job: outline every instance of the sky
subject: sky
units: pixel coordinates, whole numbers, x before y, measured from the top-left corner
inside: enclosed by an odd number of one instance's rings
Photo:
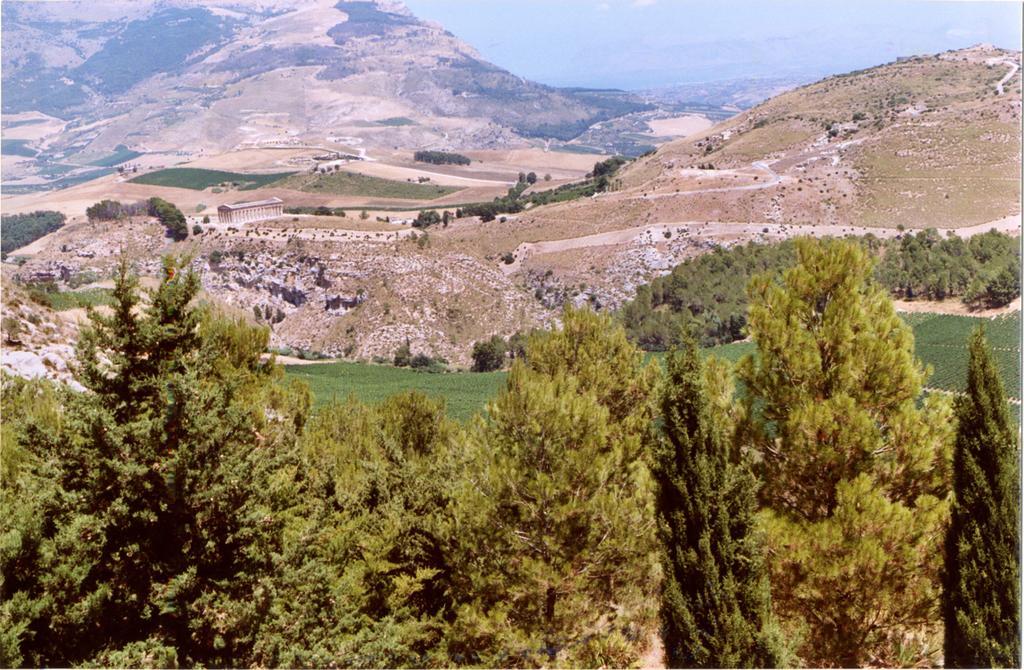
[[[436,21],[475,47],[488,60],[521,76],[550,85],[641,89],[728,79],[785,77],[809,80],[881,64],[902,56],[938,52],[986,42],[1007,48],[1021,49],[1021,3],[905,0],[604,0],[405,0],[405,4],[421,18]]]

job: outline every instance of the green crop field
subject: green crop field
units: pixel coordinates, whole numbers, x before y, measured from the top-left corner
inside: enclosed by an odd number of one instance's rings
[[[335,362],[321,364],[284,366],[286,373],[309,384],[318,405],[353,393],[362,401],[373,404],[401,391],[418,390],[432,396],[445,398],[450,416],[464,421],[483,409],[505,384],[506,372],[430,374],[403,368],[347,362]],[[934,367],[926,387],[951,392],[962,391],[965,385],[967,358],[966,342],[969,335],[979,323],[984,322],[990,345],[1003,378],[1008,397],[1019,399],[1020,377],[1020,312],[1005,317],[985,320],[971,317],[931,314],[907,314],[902,316],[914,329],[917,356],[925,363]],[[707,349],[706,353],[734,363],[744,355],[756,351],[753,342],[736,342]],[[659,352],[648,356],[663,363],[666,354]],[[1011,413],[1015,418],[1020,416],[1020,406],[1011,404]]]
[[[354,394],[363,402],[375,404],[394,394],[412,390],[420,391],[430,396],[445,398],[450,417],[464,421],[483,409],[489,399],[495,397],[505,382],[506,372],[477,373],[463,372],[435,374],[390,366],[347,362],[334,362],[319,364],[284,366],[289,376],[305,381],[309,385],[317,404],[327,403],[334,399],[343,400],[350,394]]]
[[[392,180],[349,172],[338,171],[325,174],[297,174],[281,182],[278,186],[312,193],[345,196],[356,196],[419,200],[430,200],[459,191],[461,188],[441,186],[429,183],[421,183]]]
[[[90,165],[105,167],[113,167],[125,162],[132,160],[142,155],[142,153],[128,149],[125,145],[118,145],[115,149],[113,153],[109,155],[91,162]]]
[[[966,342],[969,336],[979,324],[983,324],[1008,396],[1019,400],[1021,379],[1020,364],[1020,312],[991,320],[960,316],[931,314],[911,314],[904,317],[913,327],[917,354],[923,362],[933,367],[933,374],[927,382],[928,387],[957,392],[965,389],[967,362]]]
[[[239,190],[253,190],[292,176],[293,172],[265,174],[250,174],[195,168],[168,168],[141,175],[130,180],[133,183],[198,190],[202,190],[223,184],[236,185]]]

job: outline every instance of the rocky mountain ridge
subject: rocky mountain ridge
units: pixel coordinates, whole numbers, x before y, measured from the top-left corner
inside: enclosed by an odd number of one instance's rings
[[[401,3],[381,0],[290,0],[268,3],[222,0],[200,3],[187,0],[144,1],[135,3],[115,2],[100,7],[74,2],[34,3],[3,3],[3,110],[7,124],[30,123],[29,113],[42,114],[57,124],[57,131],[29,145],[44,158],[84,162],[103,158],[119,147],[141,152],[214,153],[243,146],[324,144],[331,136],[342,143],[431,148],[498,147],[526,144],[526,138],[572,138],[597,121],[648,108],[645,104],[620,92],[558,89],[527,81],[483,60],[474,49],[438,25],[416,19]]]

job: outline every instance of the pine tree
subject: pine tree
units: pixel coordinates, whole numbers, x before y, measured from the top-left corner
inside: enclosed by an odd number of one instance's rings
[[[1003,386],[986,342],[983,329],[979,328],[972,336],[969,346],[970,354],[966,394],[957,399],[955,407],[958,423],[954,451],[954,502],[951,522],[946,539],[947,562],[944,577],[945,667],[1020,667],[1020,494],[1018,441],[1010,422]]]
[[[58,424],[25,431],[18,445],[32,456],[34,470],[49,475],[46,500],[31,513],[38,515],[22,526],[35,529],[32,567],[15,583],[12,599],[21,606],[19,655],[30,665],[170,666],[191,665],[243,666],[251,664],[251,650],[268,594],[262,583],[282,542],[276,508],[289,503],[275,477],[295,458],[294,441],[310,402],[305,390],[277,385],[274,371],[259,360],[267,344],[267,331],[222,319],[193,304],[199,279],[179,263],[165,263],[165,280],[142,301],[135,280],[123,262],[115,284],[112,316],[94,314],[79,343],[79,379],[91,392],[64,395]]]
[[[515,361],[504,390],[488,408],[487,418],[468,435],[466,449],[471,459],[455,511],[461,539],[457,570],[458,615],[449,634],[448,648],[453,662],[499,667],[548,665],[625,666],[639,658],[653,626],[656,571],[652,484],[645,460],[652,417],[651,396],[656,368],[644,365],[643,356],[608,317],[586,310],[567,310],[562,330],[531,335],[525,360]]]
[[[933,662],[938,651],[941,552],[935,551],[947,520],[952,434],[951,410],[946,399],[932,394],[920,408],[916,405],[927,372],[914,357],[912,333],[896,314],[885,291],[872,282],[872,264],[863,249],[852,242],[799,240],[796,265],[781,276],[763,275],[752,280],[748,330],[757,345],[757,354],[740,361],[739,375],[746,388],[746,418],[738,432],[741,445],[755,450],[760,458],[761,490],[770,556],[773,606],[788,628],[807,632],[799,653],[805,663],[820,666]]]
[[[769,630],[770,594],[759,544],[755,536],[756,482],[744,465],[731,463],[723,418],[715,416],[696,346],[691,342],[683,353],[670,356],[666,384],[662,396],[663,436],[655,451],[655,479],[658,484],[657,507],[661,539],[664,580],[661,607],[663,639],[669,667],[774,667],[778,662],[778,650]]]

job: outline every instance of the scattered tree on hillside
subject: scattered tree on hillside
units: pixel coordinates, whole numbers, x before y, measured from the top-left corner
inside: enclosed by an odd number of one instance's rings
[[[772,596],[777,612],[792,630],[807,629],[800,655],[805,663],[816,666],[846,666],[933,661],[928,643],[938,637],[941,553],[934,549],[947,521],[952,421],[947,399],[932,394],[921,407],[916,406],[926,372],[914,357],[912,335],[881,288],[871,281],[872,263],[862,247],[850,242],[819,242],[797,240],[797,264],[777,280],[770,273],[751,280],[748,330],[757,347],[757,355],[745,357],[738,373],[746,388],[746,418],[738,433],[741,445],[755,449],[760,457],[768,548],[772,556]],[[917,650],[904,647],[908,634],[925,636]]]
[[[967,393],[957,399],[955,407],[958,424],[954,450],[952,519],[946,538],[946,566],[944,576],[945,667],[1020,667],[1020,516],[1019,445],[1015,428],[1011,424],[1004,388],[980,327],[970,338]]]
[[[125,216],[124,208],[121,202],[107,199],[104,199],[87,208],[86,213],[87,218],[91,222],[110,220],[115,220]]]
[[[443,217],[433,210],[423,210],[418,213],[417,217],[413,220],[412,225],[413,227],[424,228],[441,223]]]
[[[153,197],[148,200],[148,211],[149,215],[158,218],[161,223],[167,230],[169,236],[178,241],[186,239],[188,235],[187,221],[184,215],[176,206],[169,202],[157,197]]]
[[[396,349],[393,359],[393,365],[396,367],[407,367],[410,365],[412,358],[410,343],[408,339]]]
[[[661,399],[662,437],[654,449],[654,474],[658,487],[656,502],[664,579],[661,603],[662,634],[668,667],[775,667],[779,662],[779,646],[770,619],[770,591],[759,542],[755,536],[756,479],[731,453],[726,417],[719,416],[711,400],[697,347],[691,342],[683,352],[669,356],[667,377]]]

